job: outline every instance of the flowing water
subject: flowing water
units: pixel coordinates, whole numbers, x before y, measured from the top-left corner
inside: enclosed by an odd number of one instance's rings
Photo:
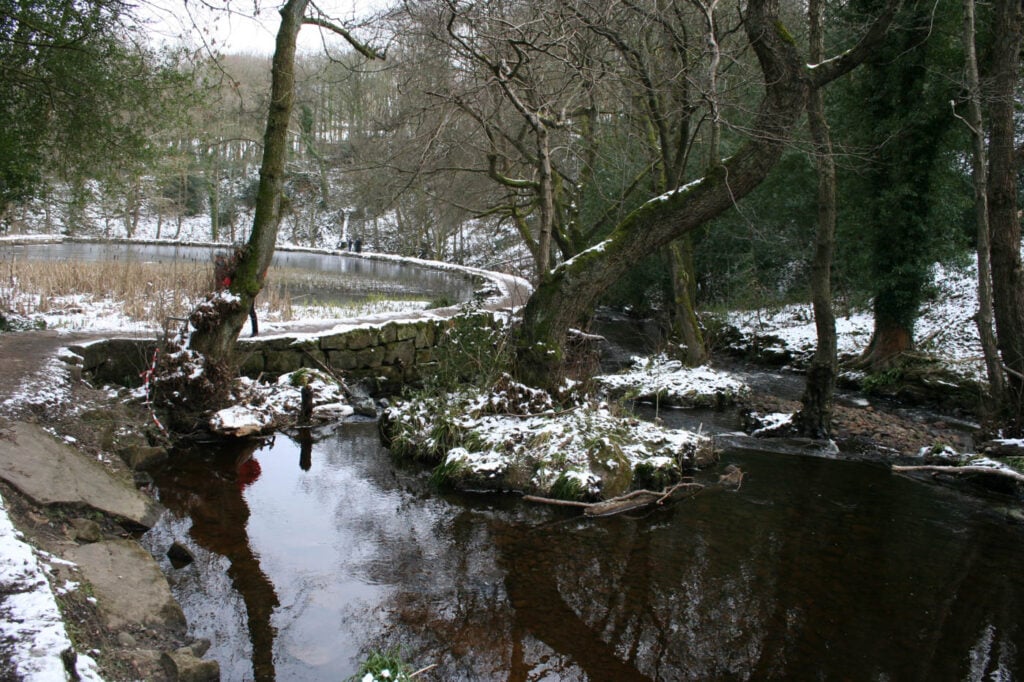
[[[416,666],[436,665],[425,680],[964,680],[1013,679],[1021,675],[1024,650],[1024,528],[1008,522],[988,504],[891,474],[883,466],[813,457],[726,450],[720,464],[738,463],[747,473],[738,492],[712,485],[691,499],[646,515],[588,520],[569,510],[530,505],[512,496],[443,495],[431,489],[423,467],[396,464],[379,444],[373,423],[346,423],[319,439],[282,436],[260,449],[181,452],[157,479],[160,497],[172,512],[145,539],[160,558],[174,539],[192,549],[196,562],[178,570],[162,559],[196,636],[210,637],[225,680],[344,680],[370,650],[396,647]]]

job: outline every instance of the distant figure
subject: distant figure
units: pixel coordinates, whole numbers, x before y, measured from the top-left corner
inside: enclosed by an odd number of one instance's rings
[[[354,242],[354,249],[356,253],[360,253],[361,251],[362,244],[361,239],[357,237]]]

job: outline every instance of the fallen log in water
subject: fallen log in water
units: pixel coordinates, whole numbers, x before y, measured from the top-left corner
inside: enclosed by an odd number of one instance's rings
[[[1024,483],[1024,475],[1014,470],[1001,468],[978,466],[961,466],[927,465],[899,466],[894,465],[891,470],[898,473],[919,471],[937,474],[949,474],[959,476],[969,474],[978,474],[998,476],[1009,478],[1019,483]]]
[[[660,492],[648,490],[638,490],[613,498],[592,503],[556,499],[529,495],[525,495],[523,499],[528,501],[558,506],[569,506],[582,508],[586,516],[597,517],[609,516],[652,506],[662,505],[669,501],[675,501],[692,496],[704,488],[703,484],[690,481],[685,481],[666,488]]]

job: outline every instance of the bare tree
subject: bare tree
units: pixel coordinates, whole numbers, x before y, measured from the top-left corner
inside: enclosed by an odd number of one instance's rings
[[[965,122],[970,131],[972,146],[972,166],[978,266],[977,265],[979,307],[975,317],[984,356],[990,388],[990,399],[993,406],[999,404],[1003,395],[1003,374],[993,327],[991,263],[991,243],[988,210],[988,180],[987,155],[982,104],[983,99],[976,47],[976,29],[975,0],[963,0],[963,31],[962,38],[965,52],[966,96],[967,114]]]
[[[836,195],[836,170],[830,134],[825,114],[824,97],[820,86],[810,89],[807,106],[808,120],[813,145],[818,180],[817,197],[817,227],[811,273],[811,291],[817,337],[817,347],[809,367],[801,409],[796,418],[799,432],[811,437],[824,438],[830,435],[837,367],[837,340],[831,288],[831,275],[837,214]],[[808,8],[809,26],[809,55],[811,63],[818,64],[825,58],[823,24],[824,0],[810,0]]]
[[[205,356],[210,366],[230,365],[235,342],[248,317],[254,299],[262,289],[275,247],[281,217],[284,170],[288,149],[288,131],[294,99],[296,38],[303,24],[316,25],[338,34],[367,58],[382,58],[381,54],[363,45],[347,30],[319,14],[307,16],[310,0],[287,0],[280,10],[281,17],[272,64],[271,96],[265,134],[259,184],[252,230],[246,246],[242,249],[230,275],[229,296],[217,296],[211,299],[209,306],[201,306],[192,319],[195,330],[190,339],[190,348]]]
[[[825,60],[810,70],[781,19],[778,0],[753,0],[747,4],[743,19],[747,39],[757,58],[763,77],[765,93],[750,129],[749,139],[718,167],[699,180],[648,203],[627,217],[606,240],[563,264],[534,293],[526,307],[518,351],[518,370],[524,380],[540,385],[557,382],[562,373],[568,331],[581,320],[601,294],[643,258],[726,211],[756,187],[775,164],[805,108],[810,88],[823,86],[862,61],[876,41],[881,40],[891,19],[895,2],[889,5],[856,46],[833,60]]]

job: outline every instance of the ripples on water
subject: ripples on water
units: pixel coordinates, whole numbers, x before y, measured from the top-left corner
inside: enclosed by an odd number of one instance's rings
[[[442,496],[429,489],[423,469],[395,464],[378,443],[374,424],[354,422],[315,444],[278,436],[273,445],[251,452],[179,453],[173,470],[158,475],[161,499],[173,511],[146,539],[158,555],[176,538],[194,549],[198,562],[177,572],[166,565],[195,635],[211,638],[225,679],[340,680],[352,674],[367,651],[398,646],[414,666],[439,665],[425,680],[698,680],[721,679],[977,680],[1020,671],[1022,530],[951,492],[892,476],[883,467],[805,457],[726,452],[721,464],[738,463],[747,473],[739,493],[711,487],[689,501],[640,517],[585,520],[570,511],[526,505],[514,497]]]

